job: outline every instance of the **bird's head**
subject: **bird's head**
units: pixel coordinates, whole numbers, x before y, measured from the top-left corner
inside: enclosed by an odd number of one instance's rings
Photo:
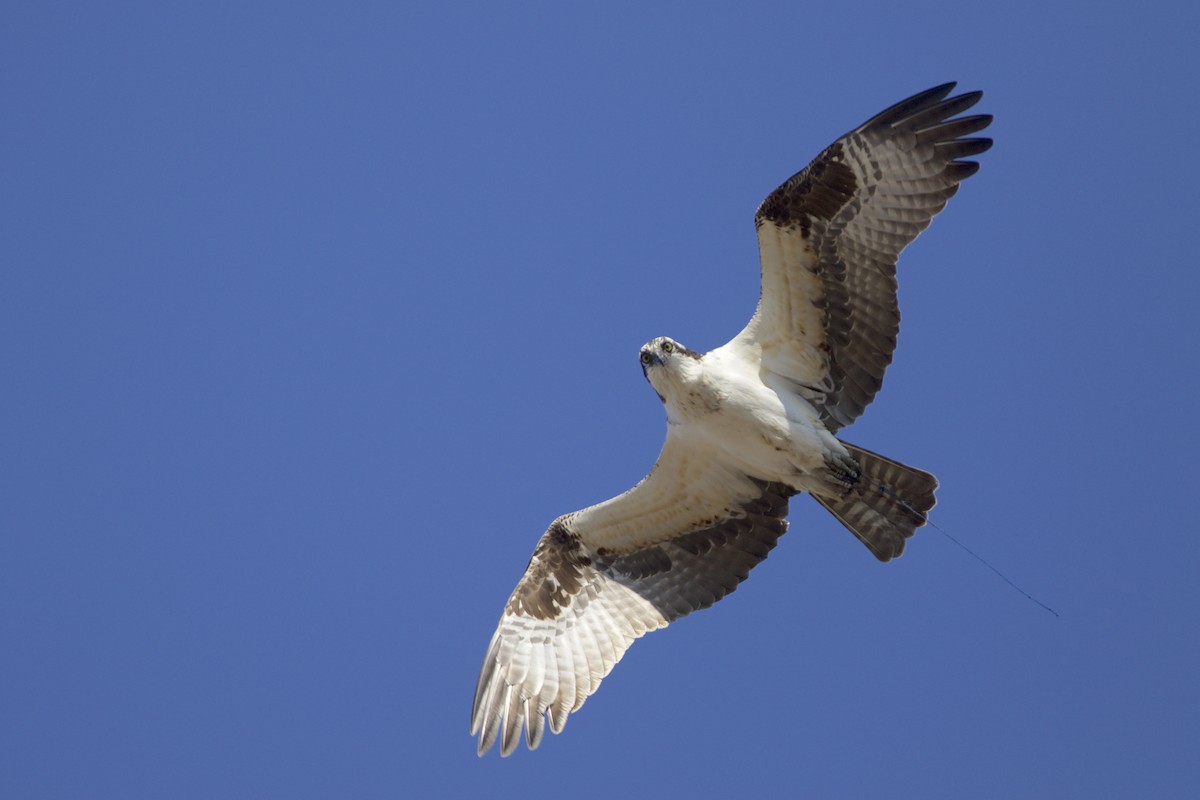
[[[700,355],[668,337],[658,337],[643,345],[638,356],[645,376],[663,401],[673,393],[673,389],[688,380],[692,373],[698,371]]]

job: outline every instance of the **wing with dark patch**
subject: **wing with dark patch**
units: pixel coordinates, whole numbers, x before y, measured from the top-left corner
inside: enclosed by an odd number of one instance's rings
[[[761,298],[753,320],[728,346],[758,348],[764,367],[788,380],[816,406],[828,428],[835,431],[857,418],[879,390],[894,350],[900,321],[895,268],[899,254],[925,228],[956,191],[960,182],[978,170],[978,163],[962,159],[988,150],[992,140],[970,136],[988,126],[991,115],[955,116],[977,104],[981,91],[948,98],[953,82],[918,94],[888,109],[833,143],[804,170],[770,193],[756,213],[762,273]]]
[[[487,652],[477,686],[472,714],[471,733],[478,736],[481,756],[499,739],[502,756],[514,751],[524,729],[527,746],[536,749],[543,736],[547,719],[553,732],[561,732],[569,714],[581,707],[635,639],[697,609],[705,608],[729,594],[769,552],[786,529],[789,487],[750,479],[758,493],[725,512],[718,520],[647,546],[611,550],[586,543],[603,539],[603,531],[589,531],[586,538],[574,530],[575,514],[557,519],[539,541],[527,570],[509,600]]]

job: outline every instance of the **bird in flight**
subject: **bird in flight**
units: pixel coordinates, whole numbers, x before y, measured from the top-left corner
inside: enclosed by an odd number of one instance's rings
[[[895,558],[934,505],[935,476],[840,440],[835,434],[860,416],[879,390],[893,353],[899,326],[896,259],[980,165],[966,159],[990,149],[991,139],[972,136],[990,125],[991,115],[958,116],[979,102],[981,91],[949,96],[956,84],[947,83],[902,100],[835,141],[806,167],[768,195],[755,214],[761,265],[761,298],[750,322],[726,344],[701,355],[667,336],[649,340],[638,353],[643,373],[666,408],[666,440],[654,468],[636,486],[615,498],[556,518],[541,537],[489,644],[475,692],[471,723],[481,756],[499,740],[501,755],[510,755],[523,735],[530,750],[539,746],[547,724],[555,734],[594,691],[635,639],[725,597],[764,559],[786,529],[789,497],[808,492],[883,562]]]

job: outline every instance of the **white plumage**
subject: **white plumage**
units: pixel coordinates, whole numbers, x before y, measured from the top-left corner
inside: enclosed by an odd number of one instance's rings
[[[858,417],[880,388],[895,345],[899,322],[895,274],[896,258],[979,165],[958,159],[985,151],[992,141],[968,136],[991,123],[988,115],[951,118],[977,103],[978,91],[946,99],[954,84],[946,84],[902,101],[847,134],[767,197],[756,214],[762,272],[761,300],[751,321],[728,344],[701,355],[664,336],[648,342],[639,353],[644,373],[665,406],[669,426],[656,466],[638,485],[618,497],[556,519],[539,541],[525,574],[510,598],[486,654],[475,696],[471,725],[482,755],[499,739],[503,756],[513,752],[523,733],[530,749],[540,744],[546,720],[557,734],[636,638],[730,594],[785,532],[789,496],[808,491],[884,562],[898,555],[934,504],[934,476],[838,440],[834,432]]]

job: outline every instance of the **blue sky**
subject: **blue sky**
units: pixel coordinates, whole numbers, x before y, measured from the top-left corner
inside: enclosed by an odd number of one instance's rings
[[[0,795],[16,798],[498,797],[570,791],[572,797],[727,795],[944,798],[1191,796],[1197,789],[1197,524],[1194,513],[1198,342],[1196,261],[1197,16],[1176,4],[1010,3],[465,4],[7,3],[0,13],[0,368]],[[836,137],[894,101],[947,79],[986,93],[979,110],[996,115],[983,167],[900,262],[902,337],[883,392],[846,439],[935,472],[942,481],[934,521],[1062,615],[1047,615],[932,528],[923,530],[899,561],[883,566],[811,500],[794,500],[791,532],[735,596],[638,642],[587,705],[537,752],[477,759],[466,725],[478,665],[503,604],[549,520],[627,489],[654,462],[664,429],[661,406],[639,372],[637,347],[662,334],[704,351],[725,342],[749,317],[758,293],[753,211],[763,196]]]

